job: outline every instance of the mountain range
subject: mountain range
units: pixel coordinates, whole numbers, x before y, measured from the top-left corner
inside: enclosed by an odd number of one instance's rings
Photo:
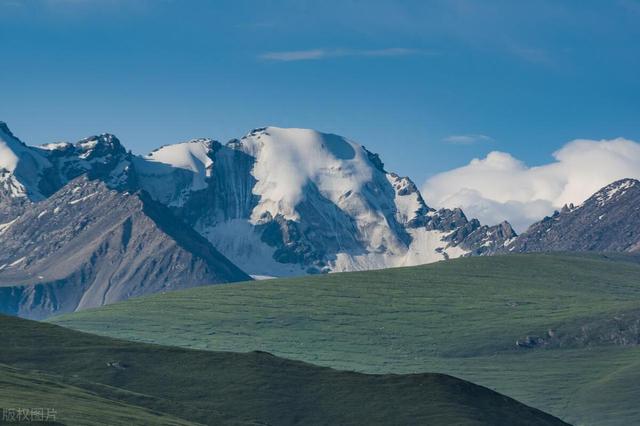
[[[260,278],[417,265],[464,256],[548,250],[595,250],[636,251],[640,249],[638,214],[640,186],[636,180],[623,180],[604,188],[578,208],[569,206],[536,224],[519,237],[507,222],[492,226],[467,218],[461,209],[435,209],[427,205],[412,180],[387,170],[378,155],[345,137],[304,129],[260,128],[224,144],[207,138],[161,147],[144,157],[127,151],[116,137],[107,133],[72,143],[54,143],[32,148],[18,139],[4,123],[0,125],[0,270],[0,311],[35,318],[111,303],[134,296],[195,286]]]

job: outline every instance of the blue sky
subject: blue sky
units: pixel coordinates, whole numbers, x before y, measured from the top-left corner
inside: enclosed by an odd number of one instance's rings
[[[462,165],[493,150],[505,151],[530,165],[549,163],[552,153],[574,138],[608,139],[620,136],[640,141],[640,0],[580,1],[360,1],[356,0],[326,1],[71,0],[0,0],[0,120],[6,121],[19,137],[31,144],[76,139],[99,132],[114,132],[133,152],[144,153],[160,145],[197,137],[211,137],[224,141],[260,126],[309,127],[346,136],[381,154],[388,167],[421,183],[429,176]]]

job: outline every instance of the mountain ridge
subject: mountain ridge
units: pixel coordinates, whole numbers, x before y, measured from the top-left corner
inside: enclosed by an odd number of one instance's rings
[[[560,210],[533,224],[523,233],[501,250],[503,252],[573,251],[630,252],[640,252],[640,180],[626,178],[614,182],[602,188],[578,206],[566,205]]]
[[[640,205],[640,185],[634,180],[622,180],[604,188],[578,207],[567,207],[517,235],[508,222],[490,226],[468,218],[461,208],[435,209],[428,205],[412,179],[387,170],[381,158],[360,144],[338,135],[307,129],[268,127],[254,129],[241,138],[222,143],[206,137],[160,147],[145,156],[135,155],[109,132],[85,138],[74,144],[63,142],[31,147],[21,142],[4,123],[0,128],[0,150],[6,154],[0,160],[0,242],[7,248],[0,259],[0,282],[14,287],[44,284],[25,273],[34,265],[32,257],[21,255],[23,247],[31,246],[39,231],[31,229],[28,237],[16,235],[15,229],[25,226],[24,218],[34,221],[56,220],[48,212],[61,209],[70,218],[79,213],[75,226],[80,228],[106,212],[118,212],[120,200],[142,200],[134,210],[150,221],[140,227],[163,239],[168,238],[176,252],[199,259],[214,259],[222,274],[210,266],[187,269],[182,278],[205,284],[203,276],[212,283],[269,277],[377,269],[424,264],[458,257],[539,251],[640,251],[638,210]],[[125,266],[128,255],[151,266],[145,279],[137,279],[115,299],[106,298],[103,287],[95,294],[102,294],[103,303],[163,289],[152,284],[141,292],[149,275],[160,270],[163,279],[176,282],[169,263],[156,257],[166,252],[127,253],[121,242],[98,242],[84,232],[84,240],[74,240],[79,252],[91,251],[94,244],[121,247],[118,262]],[[71,199],[48,209],[42,206],[77,187],[92,186],[94,181],[103,185],[91,191],[105,195],[111,190],[123,197],[102,206],[94,205],[101,198],[88,194],[82,202]],[[39,299],[31,289],[27,296],[18,291],[11,296],[18,305],[4,308],[19,313]],[[63,234],[47,235],[63,247],[76,232],[67,226]],[[94,260],[74,264],[101,268],[116,273],[111,267]],[[52,304],[36,315],[52,313],[51,306],[63,306],[49,297]],[[176,231],[172,236],[163,231],[158,220]],[[95,297],[89,304],[76,303],[76,308],[97,305]],[[73,278],[77,291],[85,292],[78,278]],[[71,265],[74,257],[59,260],[59,264]],[[66,268],[70,275],[81,274],[81,269]],[[48,252],[54,260],[57,248]],[[95,252],[96,259],[105,254]]]
[[[187,226],[182,224],[162,205],[152,200],[145,194],[120,192],[110,189],[101,180],[91,180],[81,175],[46,200],[33,204],[26,212],[0,229],[0,241],[4,249],[0,255],[0,311],[36,319],[54,314],[103,305],[135,296],[201,285],[251,279],[214,249],[209,242]]]
[[[107,133],[83,139],[76,144],[58,143],[31,149],[51,163],[49,184],[58,190],[80,174],[104,181],[111,189],[134,192],[142,189],[210,241],[220,252],[251,275],[282,276],[412,265],[485,252],[487,247],[500,245],[514,233],[507,225],[483,226],[476,220],[468,220],[460,209],[433,209],[427,205],[416,186],[409,178],[387,171],[380,157],[355,142],[337,135],[306,129],[265,127],[252,130],[240,139],[233,139],[225,144],[205,138],[159,147],[146,156],[139,156],[127,151],[116,137]]]

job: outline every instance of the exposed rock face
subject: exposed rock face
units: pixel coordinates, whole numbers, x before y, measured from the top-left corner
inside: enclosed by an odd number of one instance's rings
[[[99,179],[105,182],[111,188],[124,190],[135,187],[135,183],[130,180],[135,178],[130,171],[133,156],[128,154],[117,138],[110,134],[103,134],[83,139],[75,144],[66,143],[48,144],[41,147],[40,151],[44,153],[51,164],[54,171],[48,180],[52,183],[52,192],[60,188],[70,181],[80,176],[86,175],[91,179]]]
[[[452,233],[447,238],[468,251],[469,255],[491,255],[501,250],[518,236],[509,223],[505,221],[497,225],[491,226],[481,225],[477,219],[472,219]]]
[[[209,242],[173,216],[167,208],[151,200],[144,194],[132,194],[109,189],[101,180],[91,180],[83,176],[72,181],[48,199],[34,204],[22,215],[0,231],[0,311],[36,319],[59,313],[112,303],[134,296],[210,284],[251,279],[213,248]]]
[[[640,252],[640,181],[633,179],[623,179],[604,187],[579,206],[566,206],[552,216],[534,224],[525,232],[505,247],[502,252],[578,251],[627,252]]]
[[[3,190],[5,189],[0,187],[0,233],[2,228],[19,216],[31,205],[31,201],[25,197],[14,197],[10,191]]]

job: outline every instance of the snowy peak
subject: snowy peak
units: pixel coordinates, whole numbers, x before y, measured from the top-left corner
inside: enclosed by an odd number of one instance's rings
[[[427,206],[415,183],[409,177],[402,177],[394,173],[388,173],[387,177],[395,192],[395,201],[397,210],[396,217],[399,222],[410,228],[414,228],[425,225],[432,219],[428,216],[435,211]],[[376,153],[374,158],[379,159]]]
[[[4,122],[0,122],[0,174],[6,174],[13,173],[18,166],[21,156],[28,148],[21,143],[11,132]]]
[[[132,158],[140,186],[156,200],[166,205],[204,236],[228,258],[252,275],[280,275],[369,269],[425,263],[483,251],[483,247],[501,245],[510,233],[506,230],[482,227],[477,220],[469,221],[460,210],[444,210],[437,212],[426,205],[415,184],[408,178],[387,172],[381,158],[357,143],[338,135],[297,128],[264,127],[255,129],[239,139],[233,139],[224,146],[210,139],[201,139],[163,147],[142,158]]]
[[[68,142],[56,142],[54,143],[46,143],[38,147],[41,149],[53,153],[55,155],[68,154],[74,150],[74,145]]]
[[[296,207],[305,198],[305,189],[310,185],[317,189],[322,195],[334,203],[338,203],[354,194],[361,193],[365,184],[373,179],[375,168],[369,160],[367,153],[361,146],[340,136],[320,132],[308,129],[286,129],[274,127],[269,127],[254,130],[232,146],[256,159],[253,174],[257,181],[255,192],[261,200],[253,215],[254,222],[258,223],[265,217],[275,217],[279,215],[289,220],[300,220]]]
[[[202,139],[194,139],[186,142],[164,146],[153,151],[145,157],[148,161],[160,163],[176,168],[188,170],[194,173],[206,176],[213,163],[212,156],[214,147],[217,142],[212,139],[200,138]]]
[[[118,156],[126,154],[126,151],[120,142],[118,138],[111,134],[103,134],[86,138],[76,143],[75,147],[79,158],[89,161],[101,157],[114,156]]]
[[[36,150],[27,146],[12,134],[5,122],[0,122],[0,191],[5,197],[20,198],[26,198],[34,200],[39,200],[43,198],[40,187],[41,180],[45,169],[51,167],[49,161]]]
[[[609,203],[618,201],[622,199],[628,191],[636,191],[640,190],[640,181],[633,179],[623,179],[612,183],[603,188],[592,196],[584,203],[585,205],[595,203],[600,206],[604,206]]]
[[[47,143],[40,146],[41,150],[45,151],[47,155],[55,157],[66,156],[74,156],[80,159],[89,161],[104,157],[119,156],[126,154],[126,150],[122,145],[117,137],[111,134],[106,133],[104,134],[91,136],[78,141],[75,145],[68,142]]]
[[[48,192],[52,193],[73,179],[86,174],[92,179],[100,179],[113,188],[122,188],[128,184],[129,178],[130,156],[115,135],[105,133],[83,139],[74,144],[63,142],[46,144],[39,147],[40,152],[45,155],[53,166],[55,173],[50,176],[50,184],[53,188]]]
[[[146,156],[133,158],[134,166],[138,176],[140,185],[155,199],[167,205],[174,207],[183,206],[192,193],[206,189],[211,176],[214,160],[215,150],[222,145],[211,139],[195,139],[185,142],[171,145],[167,145],[153,151]]]

